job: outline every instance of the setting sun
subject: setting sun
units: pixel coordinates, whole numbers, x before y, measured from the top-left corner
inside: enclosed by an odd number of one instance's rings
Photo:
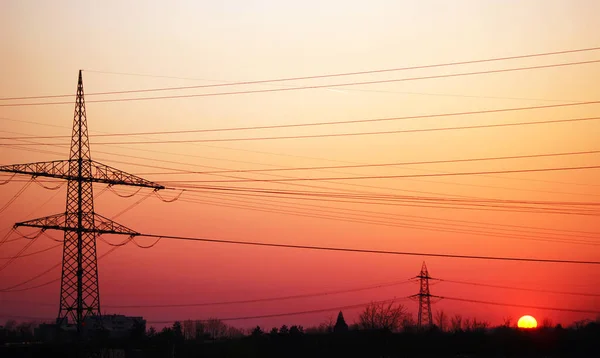
[[[531,316],[527,315],[526,315],[519,318],[517,326],[520,328],[530,329],[538,327],[537,326],[537,322],[535,318]]]

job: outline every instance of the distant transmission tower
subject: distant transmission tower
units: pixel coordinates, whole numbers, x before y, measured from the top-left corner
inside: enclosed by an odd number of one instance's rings
[[[158,189],[165,189],[160,185],[97,162],[91,159],[83,86],[82,73],[80,69],[79,73],[69,160],[60,160],[56,161],[0,166],[0,172],[6,172],[30,175],[34,177],[47,177],[68,180],[66,212],[25,222],[16,223],[15,227],[23,226],[64,231],[64,238],[60,301],[57,324],[69,323],[69,319],[76,324],[78,334],[81,333],[84,322],[87,317],[101,315],[96,248],[96,235],[107,234],[123,234],[135,237],[138,233],[94,212],[92,183],[101,183],[109,185],[124,185]]]
[[[418,317],[418,322],[417,324],[419,329],[431,327],[433,323],[431,307],[431,296],[429,288],[429,279],[431,279],[428,272],[425,262],[423,262],[421,270],[419,275],[414,278],[419,278],[420,285],[420,289],[419,294],[411,296],[413,298],[417,298],[419,306]]]

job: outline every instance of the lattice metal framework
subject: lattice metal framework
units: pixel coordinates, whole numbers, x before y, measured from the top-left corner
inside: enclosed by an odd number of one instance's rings
[[[111,185],[124,185],[151,188],[157,190],[165,188],[160,185],[91,160],[82,75],[79,71],[70,153],[69,160],[30,163],[4,166],[0,166],[0,172],[6,172],[63,179],[68,181],[66,208],[64,213],[18,223],[14,225],[64,231],[64,238],[60,301],[57,323],[61,324],[70,321],[77,325],[77,331],[81,332],[86,317],[101,315],[96,248],[96,235],[105,234],[122,234],[134,236],[138,233],[94,212],[93,195],[93,182]]]
[[[433,323],[432,317],[431,304],[431,296],[429,288],[429,281],[430,277],[425,262],[423,262],[420,274],[416,277],[420,279],[420,290],[418,296],[419,309],[418,316],[418,327],[421,328],[427,327],[431,327]]]
[[[78,180],[78,171],[76,166],[79,164],[79,159],[64,160],[45,162],[40,162],[2,166],[0,170],[13,173],[31,175],[39,177],[46,177],[62,179],[73,181]],[[82,159],[82,164],[84,168],[84,173],[89,171],[89,175],[80,179],[85,182],[91,182],[102,183],[111,185],[120,184],[124,182],[131,186],[162,188],[156,184],[136,176],[119,170],[104,164],[88,159]],[[74,167],[75,175],[72,176],[71,167]]]

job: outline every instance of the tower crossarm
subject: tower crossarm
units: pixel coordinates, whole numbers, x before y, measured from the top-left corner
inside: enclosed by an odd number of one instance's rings
[[[68,215],[74,215],[67,213],[62,213],[54,215],[27,221],[16,223],[14,227],[28,227],[39,228],[45,230],[49,229],[73,232],[77,232],[101,234],[120,234],[134,236],[139,235],[139,233],[113,221],[101,215],[94,213],[90,220],[85,220],[79,228],[73,220],[68,220]]]
[[[144,179],[90,159],[91,168],[91,172],[89,176],[81,177],[81,181],[101,183],[112,185],[122,185],[152,188],[158,190],[166,188],[159,184]],[[46,177],[70,180],[79,180],[77,173],[69,173],[69,163],[73,160],[57,160],[59,161],[38,162],[0,166],[0,172],[5,172],[29,175],[36,177]]]
[[[5,172],[28,175],[67,179],[68,175],[69,160],[58,160],[56,161],[27,163],[23,164],[17,164],[0,166],[0,172]]]
[[[125,185],[152,188],[158,190],[165,189],[165,187],[161,185],[144,179],[109,166],[92,160],[92,173],[95,181],[116,185]]]

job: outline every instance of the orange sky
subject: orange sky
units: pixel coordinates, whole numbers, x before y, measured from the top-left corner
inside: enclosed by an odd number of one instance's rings
[[[292,5],[279,1],[173,2],[108,1],[95,5],[71,1],[43,2],[1,1],[0,6],[0,46],[0,97],[75,93],[78,68],[83,70],[86,93],[316,75],[451,62],[598,46],[597,23],[600,4],[594,1],[539,1],[423,1],[416,3],[392,1],[307,1]],[[118,103],[88,103],[87,110],[94,159],[132,173],[154,173],[164,171],[123,162],[199,171],[209,168],[248,169],[436,160],[598,150],[599,121],[453,131],[367,136],[195,144],[93,145],[108,138],[94,138],[93,134],[198,129],[366,119],[589,101],[600,99],[600,65],[590,64],[547,69],[325,89]],[[397,225],[427,225],[405,215],[600,233],[597,217],[589,216],[440,209],[247,197],[236,200],[222,194],[185,193],[180,200],[167,205],[153,196],[115,220],[139,232],[313,245],[483,255],[600,260],[599,246],[504,238],[350,222],[354,217],[348,209],[383,213]],[[100,261],[101,305],[202,302],[280,296],[358,287],[408,278],[417,275],[423,258],[305,251],[166,241],[147,251],[128,244]],[[370,193],[417,195],[414,191],[437,193],[435,197],[466,196],[497,199],[598,202],[600,170],[405,179],[376,179],[341,182],[300,182],[334,191],[354,190]],[[425,258],[432,277],[561,291],[596,293],[600,272],[595,266],[477,261]],[[556,109],[333,126],[146,137],[123,137],[114,140],[202,139],[397,130],[561,119],[598,116],[600,104]],[[174,309],[109,309],[154,320],[248,316],[340,306],[415,294],[419,287],[411,284],[346,294],[258,304]],[[598,165],[599,154],[517,160],[280,173],[291,177],[367,176]],[[600,50],[565,55],[440,68],[229,88],[237,90],[394,79],[600,59]],[[34,135],[70,135],[74,105],[0,107],[0,136]],[[441,283],[431,287],[434,294],[528,305],[600,310],[599,298],[496,289]],[[0,236],[15,223],[64,211],[65,187],[54,193],[33,185],[0,216]],[[434,308],[500,323],[503,317],[527,314],[567,324],[594,315],[440,301]],[[54,317],[57,311],[59,283],[33,290],[0,294],[1,314]],[[61,261],[59,248],[18,260],[0,272],[0,289],[27,279]],[[4,147],[0,147],[0,165],[67,158],[68,147],[33,148],[60,153],[52,154]],[[96,212],[110,218],[149,193],[145,190],[126,200],[106,191],[95,201]],[[317,325],[330,314],[323,314],[232,322],[238,326],[296,324]],[[219,176],[147,174],[149,180],[224,180]],[[277,183],[234,183],[226,185],[293,190],[324,190]],[[272,211],[295,211],[318,216],[333,210],[346,221],[253,210],[247,206]],[[0,188],[1,208],[25,183],[15,181]],[[0,257],[13,256],[25,243],[23,239],[1,246]],[[56,244],[42,237],[29,250],[36,251]],[[149,74],[182,79],[107,74],[92,71]],[[57,269],[33,282],[42,283],[60,276]],[[264,174],[249,173],[237,175],[257,179],[274,178]],[[99,241],[99,255],[111,247]],[[204,93],[197,89],[166,94]],[[415,315],[417,303],[405,302]],[[120,193],[131,193],[130,188],[114,188]],[[586,235],[588,241],[598,240],[600,235]],[[355,311],[347,313],[348,321],[356,319]]]

